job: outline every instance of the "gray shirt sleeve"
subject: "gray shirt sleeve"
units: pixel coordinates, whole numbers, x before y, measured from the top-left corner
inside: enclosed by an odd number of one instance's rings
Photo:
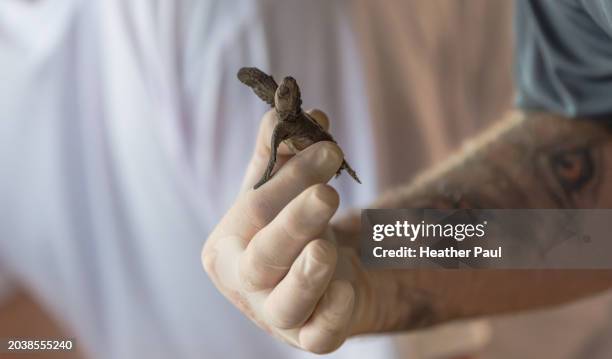
[[[598,0],[517,0],[515,16],[516,41],[515,80],[517,91],[516,105],[524,109],[549,111],[571,117],[582,116],[612,116],[612,3]]]

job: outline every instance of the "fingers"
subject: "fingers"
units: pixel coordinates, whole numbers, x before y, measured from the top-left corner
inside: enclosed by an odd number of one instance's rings
[[[226,215],[217,228],[225,235],[235,235],[249,240],[259,231],[269,224],[288,203],[307,188],[315,184],[328,182],[335,174],[342,162],[343,155],[339,147],[331,142],[319,142],[310,146],[296,155],[282,167],[272,179],[256,190],[249,190],[242,194]]]
[[[353,287],[349,282],[341,280],[337,280],[332,282],[309,320],[301,329],[299,335],[299,342],[302,347],[308,351],[320,354],[328,353],[338,348],[344,341],[348,335],[348,331],[355,301],[355,293]]]
[[[243,183],[244,190],[210,236],[202,252],[204,267],[215,283],[232,302],[259,324],[295,344],[315,352],[327,352],[336,348],[344,341],[354,304],[354,291],[348,282],[332,281],[337,266],[338,256],[334,243],[320,239],[338,207],[339,199],[335,190],[326,184],[336,173],[343,161],[343,153],[334,142],[318,142],[293,156],[284,143],[279,146],[275,173],[271,179],[256,190],[251,189],[263,173],[269,160],[271,136],[277,123],[276,114],[271,110],[265,115],[260,127],[255,150]],[[322,111],[314,110],[308,113],[326,130],[329,126],[329,120]]]
[[[260,125],[257,138],[254,152],[246,172],[241,189],[243,191],[251,189],[255,183],[259,180],[264,172],[269,159],[270,151],[271,138],[274,128],[278,122],[275,110],[271,109],[265,114]],[[293,154],[286,144],[281,143],[278,150],[276,169],[283,165]],[[329,127],[329,120],[326,114],[320,110],[315,109],[307,111],[326,131]]]
[[[266,317],[271,324],[278,328],[286,329],[298,327],[308,319],[324,293],[335,271],[337,256],[335,246],[327,240],[318,239],[309,243],[292,266],[286,277],[276,286],[267,299],[265,305]]]
[[[285,275],[306,244],[323,233],[339,205],[339,198],[337,193],[332,187],[322,184],[318,184],[308,188],[289,203],[270,224],[257,233],[250,242],[240,261],[240,274],[246,290],[255,291],[274,287]]]

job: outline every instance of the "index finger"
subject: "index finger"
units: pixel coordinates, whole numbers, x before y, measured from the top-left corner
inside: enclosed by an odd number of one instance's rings
[[[213,233],[213,236],[237,236],[245,240],[245,244],[260,230],[272,221],[276,216],[290,201],[307,188],[315,184],[328,182],[335,174],[342,163],[343,157],[342,151],[335,143],[325,141],[315,143],[297,154],[286,163],[271,180],[256,190],[251,189],[242,193],[234,205],[227,213]]]
[[[275,110],[273,109],[265,114],[260,125],[258,133],[254,152],[247,169],[241,188],[241,192],[248,190],[258,181],[264,172],[270,156],[271,150],[271,139],[274,128],[278,122]],[[282,142],[278,149],[276,169],[280,167],[295,154]],[[329,127],[329,120],[326,114],[322,111],[317,109],[307,111],[326,131]]]

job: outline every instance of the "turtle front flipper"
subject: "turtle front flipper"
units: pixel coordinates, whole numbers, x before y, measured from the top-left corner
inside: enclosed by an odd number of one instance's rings
[[[291,132],[287,124],[283,122],[279,122],[274,129],[272,134],[270,146],[271,150],[269,159],[268,164],[264,173],[258,182],[254,185],[253,189],[257,189],[268,181],[272,176],[272,172],[275,166],[277,157],[277,151],[280,144],[285,140],[289,138]]]
[[[254,67],[244,67],[239,70],[237,76],[240,81],[246,85],[252,88],[257,96],[272,107],[275,105],[275,93],[278,86],[273,77]]]

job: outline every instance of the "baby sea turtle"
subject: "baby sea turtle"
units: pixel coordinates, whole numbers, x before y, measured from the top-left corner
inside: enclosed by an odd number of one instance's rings
[[[273,169],[276,162],[277,149],[281,142],[285,142],[292,152],[296,153],[316,142],[323,141],[335,141],[331,135],[308,114],[301,109],[302,104],[299,86],[293,77],[285,77],[279,86],[273,77],[254,67],[246,67],[240,69],[237,76],[241,82],[253,89],[256,95],[275,109],[278,117],[278,122],[273,131],[271,142],[271,155],[265,172],[253,189],[257,189],[271,178]],[[344,161],[336,174],[338,176],[343,169],[360,184],[361,182],[355,172],[344,159]]]

